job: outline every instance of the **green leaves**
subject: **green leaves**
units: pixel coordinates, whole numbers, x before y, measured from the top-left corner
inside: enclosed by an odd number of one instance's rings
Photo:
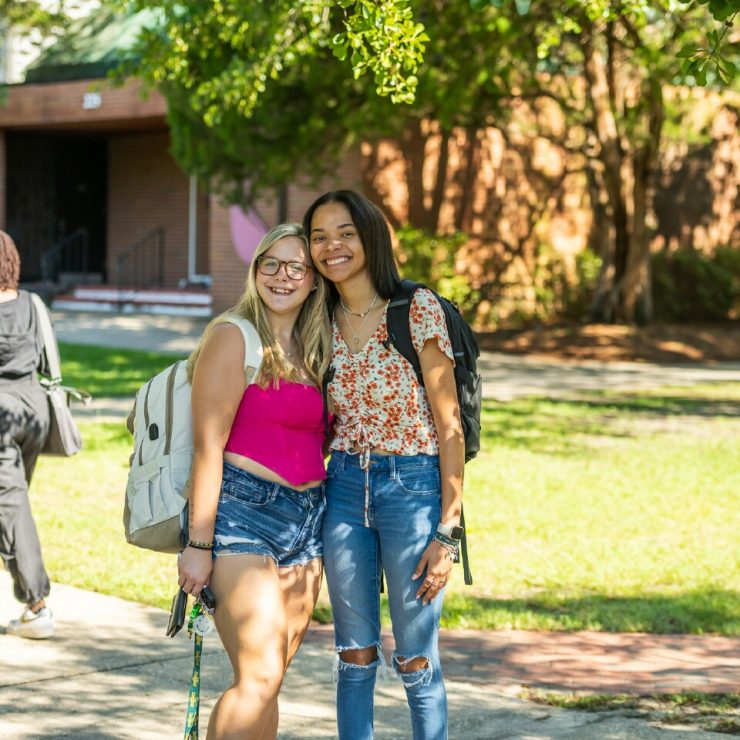
[[[708,79],[708,72],[712,73],[714,79],[726,85],[731,84],[734,80],[736,72],[736,64],[728,58],[727,54],[736,53],[736,45],[731,45],[727,53],[723,48],[723,41],[728,31],[732,27],[738,12],[740,12],[740,0],[696,0],[700,5],[708,5],[709,12],[715,21],[722,24],[721,30],[715,29],[706,33],[707,47],[685,46],[678,52],[677,57],[685,60],[680,68],[684,74],[693,76],[697,84],[706,87]],[[687,5],[692,0],[679,0]]]
[[[426,43],[429,39],[422,23],[415,22],[412,10],[404,0],[381,0],[377,2],[359,0],[354,5],[353,11],[347,14],[343,22],[345,31],[334,36],[331,42],[333,55],[343,61],[351,50],[350,60],[355,80],[367,73],[372,73],[375,84],[376,93],[382,97],[389,96],[393,103],[413,103],[418,80],[415,74],[423,59]]]
[[[41,41],[31,32],[40,32],[41,36],[50,35],[60,35],[69,24],[70,18],[65,12],[64,2],[52,4],[38,0],[0,0],[0,21],[6,21],[13,26],[15,31],[26,37],[33,43],[38,45]]]
[[[683,74],[694,77],[696,84],[700,86],[707,86],[708,72],[712,73],[713,77],[725,85],[731,84],[734,80],[736,73],[736,64],[724,55],[722,48],[722,42],[724,37],[731,25],[731,21],[726,21],[721,32],[716,29],[706,34],[707,46],[686,45],[680,49],[676,56],[684,61],[681,66]],[[729,3],[740,4],[740,0],[729,0]],[[723,15],[726,8],[723,5],[720,9]],[[727,4],[727,0],[719,0],[719,2]]]
[[[728,85],[734,80],[736,65],[728,56],[733,53],[734,46],[727,52],[723,51],[722,42],[729,28],[731,28],[740,9],[740,0],[695,0],[699,5],[704,5],[714,21],[722,24],[722,30],[711,30],[707,35],[707,47],[685,47],[677,57],[697,62],[693,65],[683,64],[681,68],[682,72],[693,76],[699,85],[706,86],[709,70],[713,80]],[[583,14],[593,22],[600,23],[606,20],[614,21],[624,16],[631,23],[637,22],[638,26],[654,15],[656,10],[643,0],[630,0],[618,6],[603,2],[581,2],[577,0],[565,0],[560,11],[561,22],[551,24],[549,29],[543,29],[544,38],[538,39],[539,57],[545,59],[553,45],[552,41],[558,39],[567,19],[571,19],[574,26],[580,25],[576,19]],[[510,0],[469,0],[470,8],[474,11],[480,12],[491,7],[502,9]],[[532,0],[514,0],[514,6],[519,16],[527,16],[532,8]],[[536,5],[537,10],[546,14],[553,10],[547,0],[541,0]],[[688,12],[674,8],[670,13],[677,17]],[[694,0],[678,0],[685,5],[690,5]]]

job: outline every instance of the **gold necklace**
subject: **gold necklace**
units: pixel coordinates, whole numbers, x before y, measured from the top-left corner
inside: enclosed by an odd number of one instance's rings
[[[353,337],[355,349],[359,349],[360,339],[359,335],[378,299],[378,293],[376,292],[375,296],[369,307],[364,313],[360,314],[353,313],[348,309],[340,298],[340,303],[344,313],[347,324]],[[357,316],[362,317],[360,324],[356,331],[351,322],[350,318],[350,314]]]
[[[358,313],[353,311],[347,307],[344,303],[342,298],[340,296],[340,302],[344,312],[360,318],[364,318],[371,312],[375,305],[379,296],[377,292],[376,292],[375,296],[367,309],[363,312]]]

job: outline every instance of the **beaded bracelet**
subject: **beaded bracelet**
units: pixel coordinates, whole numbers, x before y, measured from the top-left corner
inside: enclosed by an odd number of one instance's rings
[[[206,542],[194,540],[188,540],[187,547],[195,549],[211,551],[214,547],[213,542]]]
[[[456,548],[459,546],[459,540],[455,540],[442,534],[437,532],[434,538],[441,543],[449,545]]]

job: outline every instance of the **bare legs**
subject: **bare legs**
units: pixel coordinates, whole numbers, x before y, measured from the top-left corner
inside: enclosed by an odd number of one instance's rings
[[[220,556],[215,562],[211,585],[217,600],[215,619],[218,630],[234,671],[234,683],[217,702],[211,715],[207,736],[209,740],[274,740],[277,734],[278,716],[277,698],[284,675],[306,632],[321,583],[322,568],[320,558],[306,564],[279,569],[271,559],[257,555]]]

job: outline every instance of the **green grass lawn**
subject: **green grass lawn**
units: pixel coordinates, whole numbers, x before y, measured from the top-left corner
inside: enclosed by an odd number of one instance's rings
[[[133,396],[143,383],[176,360],[181,358],[175,355],[83,345],[60,343],[62,374],[65,384],[80,388],[92,394],[93,397],[110,397]]]
[[[570,629],[740,634],[740,385],[677,390],[641,396],[599,394],[568,401],[523,400],[501,405],[487,404],[484,416],[485,446],[480,458],[469,465],[466,477],[467,507],[477,598],[464,588],[456,588],[449,601],[451,622],[464,626]]]
[[[465,496],[474,587],[464,587],[459,569],[447,593],[444,622],[447,627],[553,629],[740,634],[740,384],[724,383],[640,394],[590,394],[564,401],[534,399],[484,404],[482,452],[466,469]],[[167,608],[176,587],[175,556],[152,554],[126,545],[121,522],[130,440],[122,424],[81,423],[86,449],[72,459],[41,458],[33,481],[32,499],[51,579]],[[328,618],[326,596],[322,596],[316,615]],[[133,383],[136,387],[157,368],[150,367]]]

